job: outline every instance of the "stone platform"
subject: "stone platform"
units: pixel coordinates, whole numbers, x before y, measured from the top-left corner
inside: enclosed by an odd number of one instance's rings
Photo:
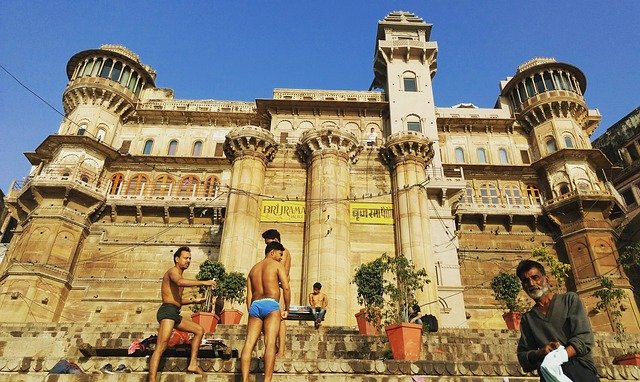
[[[519,333],[505,330],[448,329],[423,336],[423,360],[411,362],[389,360],[388,345],[385,336],[362,336],[352,327],[322,327],[316,331],[311,325],[293,323],[288,325],[287,342],[287,356],[276,361],[274,381],[354,381],[358,382],[389,381],[430,381],[475,382],[480,381],[513,382],[538,381],[538,376],[522,372],[517,362],[515,351]],[[133,340],[145,338],[156,333],[157,324],[138,324],[128,325],[116,324],[100,325],[68,323],[52,324],[39,323],[19,324],[0,323],[0,380],[32,382],[99,381],[121,381],[142,382],[146,380],[148,357],[84,357],[78,348],[84,343],[96,347],[127,348]],[[185,374],[186,357],[168,357],[161,364],[160,381],[240,381],[240,359],[200,359],[200,365],[207,373],[204,378]],[[596,333],[596,346],[594,354],[603,381],[640,381],[640,367],[612,366],[611,359],[622,351],[623,344],[618,343],[607,333]],[[241,350],[244,339],[244,325],[219,325],[215,332],[205,337],[222,338],[229,347]],[[48,375],[48,371],[62,358],[76,362],[86,374],[80,375]],[[106,363],[127,365],[133,373],[97,374]],[[262,354],[262,343],[259,342],[252,365],[255,380],[261,381],[262,364],[258,356]],[[640,336],[629,336],[630,343],[640,343]]]

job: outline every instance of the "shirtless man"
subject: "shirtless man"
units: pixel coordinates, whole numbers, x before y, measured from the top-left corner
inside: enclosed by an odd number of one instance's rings
[[[180,247],[173,255],[175,265],[164,274],[161,286],[162,303],[157,313],[157,319],[160,325],[158,332],[156,347],[149,361],[149,382],[155,382],[160,359],[167,347],[173,328],[194,334],[191,343],[191,357],[186,371],[190,373],[205,374],[196,361],[201,341],[204,334],[204,328],[190,320],[182,320],[180,309],[182,305],[204,303],[204,298],[193,298],[183,299],[183,293],[184,287],[209,286],[216,286],[216,280],[201,281],[183,278],[183,273],[189,266],[192,258],[189,247]]]
[[[309,305],[312,309],[312,314],[314,318],[314,325],[316,329],[318,329],[324,317],[328,303],[328,299],[325,293],[321,292],[322,285],[318,282],[313,284],[313,292],[309,294],[308,299]]]
[[[242,382],[248,382],[252,352],[259,338],[262,331],[264,331],[264,341],[265,347],[263,359],[264,363],[264,381],[268,382],[272,380],[275,362],[276,341],[281,319],[287,318],[290,301],[290,290],[289,283],[284,266],[281,262],[283,257],[284,247],[279,242],[270,242],[265,249],[265,258],[251,268],[247,280],[247,307],[248,313],[247,334],[241,354],[241,360]],[[280,296],[280,288],[282,288],[284,297],[284,307],[281,311],[279,302]]]
[[[278,341],[276,357],[284,357],[286,346],[286,328],[285,321],[281,320],[278,336]],[[270,229],[264,232],[263,232],[262,236],[266,244],[273,242],[281,243],[281,237],[279,232],[275,229]],[[290,280],[291,256],[288,250],[284,248],[282,262],[285,268],[287,279],[289,282]],[[282,308],[282,301],[280,301],[281,305]]]

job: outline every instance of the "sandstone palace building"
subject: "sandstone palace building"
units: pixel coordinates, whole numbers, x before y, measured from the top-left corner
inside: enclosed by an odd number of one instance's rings
[[[354,315],[359,309],[352,279],[356,266],[386,253],[403,254],[428,271],[431,282],[418,296],[423,312],[435,314],[444,328],[504,328],[501,308],[491,295],[490,280],[501,270],[513,272],[518,261],[529,257],[533,248],[543,247],[573,268],[566,288],[580,293],[596,330],[612,330],[608,313],[593,311],[599,276],[607,275],[627,293],[622,317],[628,330],[637,332],[640,315],[627,277],[617,268],[617,228],[625,218],[626,204],[607,179],[613,164],[588,139],[600,122],[599,112],[585,105],[586,77],[579,68],[550,58],[534,58],[504,75],[494,108],[479,108],[469,103],[444,108],[435,105],[432,81],[436,80],[438,44],[430,39],[432,25],[408,12],[392,12],[378,23],[371,88],[360,91],[275,89],[272,98],[249,102],[175,99],[172,89],[155,87],[156,72],[125,46],[107,45],[73,54],[66,68],[69,81],[62,95],[65,116],[58,130],[26,155],[32,166],[30,174],[7,190],[5,205],[16,225],[0,270],[0,322],[155,322],[161,276],[172,263],[172,253],[183,244],[192,248],[193,260],[190,278],[206,258],[222,262],[228,270],[247,272],[263,255],[262,231],[276,227],[292,256],[291,274],[293,303],[303,305],[314,281],[321,282],[330,302],[326,325],[355,325]]]

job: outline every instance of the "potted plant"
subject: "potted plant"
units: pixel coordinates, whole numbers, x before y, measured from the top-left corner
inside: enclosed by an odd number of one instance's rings
[[[622,302],[626,296],[624,291],[620,288],[616,287],[612,279],[606,276],[600,276],[600,284],[601,288],[591,294],[595,297],[600,298],[595,307],[596,311],[604,311],[608,312],[612,325],[614,333],[614,339],[619,343],[623,344],[624,353],[615,357],[612,363],[623,365],[640,365],[640,355],[636,346],[626,347],[626,335],[624,326],[622,322]]]
[[[520,322],[524,308],[523,302],[519,295],[521,288],[521,282],[515,274],[503,272],[501,272],[492,279],[491,284],[495,300],[499,301],[507,311],[503,316],[509,330],[519,330]]]
[[[198,288],[198,292],[205,295],[206,301],[201,304],[196,304],[192,305],[191,310],[194,312],[191,317],[193,321],[199,324],[204,328],[206,332],[214,332],[219,320],[218,316],[214,311],[213,298],[215,295],[212,288],[202,286]],[[216,279],[219,283],[225,273],[224,267],[221,263],[208,260],[205,260],[199,267],[199,271],[195,278],[198,280],[209,280]]]
[[[381,256],[384,272],[382,279],[385,304],[382,313],[385,325],[385,330],[394,359],[411,360],[417,360],[421,357],[423,325],[409,323],[409,309],[418,303],[413,292],[422,290],[429,281],[426,269],[415,269],[413,262],[402,254],[395,256],[390,256],[385,253]]]
[[[242,273],[238,272],[223,273],[218,286],[213,289],[220,301],[225,301],[229,303],[220,314],[220,323],[225,324],[239,324],[243,314],[240,310],[233,308],[233,303],[242,304],[245,302],[245,296],[247,279]]]
[[[383,294],[383,283],[384,265],[381,257],[370,262],[364,263],[357,267],[352,282],[357,288],[357,302],[364,307],[355,315],[358,325],[359,334],[370,335],[378,335],[381,324],[381,314],[384,303]]]

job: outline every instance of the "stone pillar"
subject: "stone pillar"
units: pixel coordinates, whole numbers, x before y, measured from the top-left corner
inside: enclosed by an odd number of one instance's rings
[[[256,262],[256,252],[262,239],[260,235],[260,211],[261,195],[264,190],[264,185],[266,166],[273,158],[277,150],[277,144],[270,132],[259,127],[251,126],[244,126],[233,129],[226,137],[224,148],[225,154],[232,164],[232,171],[228,194],[228,198],[220,248],[219,260],[228,271],[238,271],[246,274]]]
[[[358,139],[353,134],[333,128],[318,128],[307,131],[303,134],[298,145],[298,153],[307,165],[306,214],[302,285],[303,302],[312,290],[313,283],[319,282],[323,285],[322,290],[328,297],[328,313],[324,322],[329,325],[341,325],[352,322],[355,308],[351,306],[350,283],[352,268],[349,260],[350,254],[350,221],[348,197],[350,192],[350,163],[354,163],[361,148],[358,144]]]
[[[432,250],[430,226],[430,219],[428,209],[429,202],[425,185],[426,180],[425,169],[433,157],[432,142],[420,133],[410,132],[399,132],[388,137],[384,146],[382,153],[391,171],[396,254],[402,254],[412,261],[417,269],[425,268],[429,275],[430,283],[426,285],[422,292],[416,290],[416,298],[420,304],[431,303],[420,308],[422,313],[428,313],[439,316],[437,287],[436,283],[434,255]]]

